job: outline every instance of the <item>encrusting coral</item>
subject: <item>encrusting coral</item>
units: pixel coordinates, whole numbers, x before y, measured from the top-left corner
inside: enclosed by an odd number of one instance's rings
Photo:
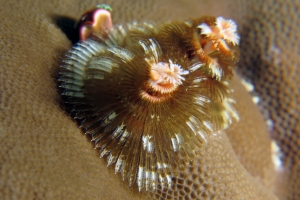
[[[275,189],[273,180],[278,173],[274,168],[270,155],[270,135],[250,96],[240,83],[240,77],[235,75],[230,82],[230,88],[234,89],[233,98],[237,101],[235,105],[240,117],[239,123],[235,123],[225,130],[225,138],[229,137],[229,143],[217,138],[218,143],[211,143],[208,137],[207,146],[181,177],[178,184],[174,179],[175,188],[162,193],[158,190],[150,197],[146,197],[150,192],[135,193],[120,180],[120,176],[113,175],[113,166],[107,168],[105,159],[97,159],[98,154],[84,138],[72,120],[61,108],[56,84],[57,72],[63,55],[75,41],[77,36],[72,37],[75,20],[79,19],[79,15],[96,3],[95,1],[67,1],[55,0],[50,2],[26,0],[4,2],[0,14],[3,19],[1,23],[2,30],[0,39],[1,53],[1,101],[1,174],[0,199],[152,199],[191,199],[195,198],[206,199],[221,199],[227,197],[231,199],[277,199],[273,196],[267,198],[260,192],[278,195],[278,199],[299,199],[299,144],[299,102],[299,65],[298,52],[299,40],[298,12],[299,2],[290,0],[286,1],[235,1],[231,0],[221,1],[192,0],[188,1],[134,1],[126,2],[117,0],[111,2],[114,9],[113,18],[114,23],[123,24],[136,20],[143,21],[153,21],[159,23],[168,21],[193,18],[203,15],[222,16],[233,19],[237,22],[241,39],[239,45],[241,55],[237,70],[254,85],[267,119],[271,118],[270,125],[271,136],[277,143],[282,156],[280,164],[287,182],[280,181]],[[247,189],[244,183],[256,186]],[[233,154],[226,154],[233,148]],[[199,168],[195,167],[196,160],[199,164]]]
[[[80,24],[80,30],[84,29],[82,41],[77,44],[65,55],[60,73],[60,86],[63,90],[62,95],[66,104],[71,107],[71,111],[84,133],[88,134],[100,153],[100,157],[106,156],[108,165],[115,164],[115,173],[120,172],[124,181],[128,179],[129,185],[137,183],[139,189],[154,190],[158,187],[172,187],[172,179],[180,173],[178,166],[179,162],[188,162],[193,156],[193,149],[200,147],[206,142],[207,136],[226,128],[231,124],[233,118],[239,119],[232,105],[231,91],[227,84],[232,75],[232,69],[237,61],[238,55],[237,45],[239,40],[234,22],[220,17],[205,17],[197,19],[158,25],[147,23],[134,23],[123,26],[111,26],[107,18],[108,14],[101,14],[109,12],[101,7],[92,12],[101,20],[91,18],[95,21],[102,21],[106,23],[91,23],[87,20]],[[88,26],[93,31],[91,24],[102,24],[104,28],[99,28],[92,32],[86,31]],[[179,155],[187,155],[185,160],[178,160]]]

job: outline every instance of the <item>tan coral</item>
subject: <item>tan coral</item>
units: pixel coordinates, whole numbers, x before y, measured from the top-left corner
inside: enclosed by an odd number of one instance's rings
[[[1,115],[1,158],[1,199],[17,198],[22,199],[96,199],[146,199],[145,194],[136,194],[128,189],[114,174],[114,170],[107,170],[105,163],[98,160],[98,156],[87,142],[82,140],[82,136],[77,127],[58,106],[59,99],[54,81],[61,56],[70,46],[70,42],[65,35],[53,21],[53,16],[65,16],[75,19],[84,11],[95,5],[96,1],[27,1],[2,1],[1,17],[8,20],[1,20],[2,33],[0,38],[1,64]],[[281,179],[281,185],[276,189],[277,193],[281,191],[281,199],[285,199],[286,194],[291,199],[299,199],[299,149],[297,143],[299,139],[298,116],[300,103],[298,95],[299,83],[299,63],[297,46],[300,42],[297,9],[300,3],[291,0],[287,1],[235,1],[231,0],[221,1],[192,1],[137,1],[133,4],[126,4],[122,1],[113,1],[111,6],[115,9],[114,18],[119,23],[125,23],[134,19],[147,20],[158,22],[195,17],[206,14],[229,17],[235,19],[240,27],[242,55],[240,66],[246,71],[242,72],[255,82],[256,90],[267,103],[263,106],[269,110],[273,120],[274,128],[272,132],[285,158],[283,164],[286,170],[288,183]],[[231,142],[221,147],[222,152],[233,147],[235,154],[232,158],[242,164],[251,177],[244,177],[241,181],[255,183],[258,188],[244,193],[242,188],[234,180],[231,185],[226,177],[219,182],[235,189],[243,199],[263,198],[262,192],[274,192],[271,180],[273,176],[268,160],[268,138],[261,139],[267,132],[255,107],[241,85],[236,84],[236,92],[238,100],[245,103],[236,105],[240,115],[242,115],[239,127],[227,132]],[[170,193],[157,193],[152,197],[171,198],[188,191],[186,198],[197,198],[192,188],[205,186],[203,181],[194,186],[192,181],[180,182],[177,188]],[[214,164],[222,166],[219,158],[208,153],[206,159],[211,158],[215,160]],[[242,199],[236,194],[228,190],[231,199]],[[205,152],[214,152],[214,145]],[[207,164],[206,160],[200,160],[203,167]],[[115,192],[107,192],[109,187]],[[236,170],[235,166],[228,164],[232,168]],[[205,194],[208,199],[213,197]],[[194,169],[196,175],[200,173]],[[236,171],[237,176],[242,174]],[[214,187],[209,187],[212,192]]]

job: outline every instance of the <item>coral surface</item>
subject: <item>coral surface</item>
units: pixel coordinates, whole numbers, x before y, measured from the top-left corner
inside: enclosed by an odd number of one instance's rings
[[[218,198],[217,194],[225,194],[230,199],[274,199],[274,194],[283,199],[299,199],[299,139],[300,135],[299,118],[300,107],[299,96],[299,2],[291,0],[285,1],[260,0],[246,1],[222,0],[202,1],[197,0],[183,1],[170,1],[166,0],[154,1],[107,1],[113,9],[113,22],[123,24],[134,20],[145,21],[162,22],[192,18],[206,15],[221,16],[233,19],[238,25],[240,51],[239,72],[252,81],[259,96],[265,119],[269,119],[269,131],[250,96],[240,83],[239,79],[233,78],[231,87],[235,90],[233,94],[240,117],[240,122],[232,126],[218,137],[207,138],[211,145],[205,146],[196,152],[202,158],[190,163],[191,167],[185,172],[189,174],[185,179],[174,180],[174,188],[169,191],[161,191],[158,187],[157,193],[139,193],[122,182],[120,177],[115,175],[112,166],[107,169],[105,161],[101,160],[91,144],[83,139],[82,133],[72,119],[65,112],[57,88],[57,73],[63,56],[75,40],[72,35],[66,33],[74,28],[74,22],[79,20],[79,16],[100,1],[78,1],[56,0],[50,2],[29,0],[21,1],[1,1],[0,44],[0,93],[0,142],[1,146],[0,157],[1,174],[0,187],[0,199],[137,199],[175,197],[196,198],[200,196],[207,199]],[[275,171],[270,155],[270,136],[275,139],[281,152],[282,164],[284,174],[274,186]]]

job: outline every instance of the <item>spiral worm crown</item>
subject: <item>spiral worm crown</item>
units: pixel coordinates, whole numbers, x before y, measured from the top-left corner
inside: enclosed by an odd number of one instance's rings
[[[78,122],[84,133],[90,135],[91,140],[99,151],[101,157],[106,157],[108,165],[114,164],[115,172],[120,172],[123,179],[128,181],[131,186],[135,181],[139,189],[154,190],[158,187],[171,187],[173,178],[181,171],[178,167],[178,154],[185,154],[187,158],[193,157],[193,149],[198,147],[205,143],[208,135],[228,127],[234,118],[239,119],[232,105],[233,100],[229,97],[231,92],[227,85],[238,57],[237,43],[239,39],[236,33],[236,27],[233,21],[212,17],[204,17],[199,19],[171,23],[158,26],[148,23],[134,23],[123,26],[115,26],[101,34],[95,34],[90,38],[75,45],[66,55],[61,66],[59,81],[65,103],[71,107],[71,113]]]

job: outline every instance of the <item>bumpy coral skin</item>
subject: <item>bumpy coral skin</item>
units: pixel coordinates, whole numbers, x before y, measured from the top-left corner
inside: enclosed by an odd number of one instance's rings
[[[65,16],[78,20],[78,15],[96,3],[95,1],[27,1],[2,1],[4,7],[0,13],[3,19],[1,25],[3,29],[1,41],[1,101],[2,127],[1,154],[1,183],[1,195],[2,199],[18,198],[23,199],[125,199],[135,199],[130,190],[120,180],[120,176],[113,176],[112,166],[107,170],[103,160],[96,159],[97,155],[85,140],[67,115],[60,109],[55,80],[61,57],[71,44],[66,35],[55,22],[52,16]],[[241,37],[241,58],[239,70],[244,70],[244,74],[256,85],[255,90],[260,92],[261,103],[272,118],[274,127],[272,133],[281,149],[284,160],[282,164],[289,175],[290,184],[284,184],[277,188],[285,191],[291,199],[299,199],[299,149],[297,143],[299,139],[299,93],[299,64],[298,53],[299,39],[298,13],[299,1],[234,1],[230,0],[218,1],[173,1],[135,1],[128,6],[124,6],[124,1],[112,1],[114,10],[114,19],[121,23],[129,22],[136,19],[160,22],[199,16],[203,14],[223,15],[237,20]],[[261,182],[270,182],[269,176],[264,176],[265,172],[270,170],[265,164],[269,154],[267,150],[270,145],[257,136],[257,132],[266,133],[261,119],[256,115],[243,116],[242,113],[251,113],[256,111],[247,94],[241,93],[235,88],[238,102],[235,106],[239,111],[242,127],[239,131],[235,129],[226,131],[227,136],[231,136],[230,141],[246,170],[254,177],[260,177]],[[251,195],[257,192],[253,190],[248,192],[241,192],[242,196],[231,199],[254,199]],[[229,179],[224,176],[223,182],[227,184]],[[134,197],[145,199],[142,194]],[[274,191],[269,186],[265,191]],[[111,192],[107,188],[118,188]],[[240,86],[237,80],[233,86]],[[238,186],[234,191],[241,191]],[[203,161],[202,166],[208,166]],[[211,154],[206,155],[213,158]]]
[[[227,84],[232,74],[231,67],[235,64],[237,51],[235,44],[222,36],[218,36],[227,47],[227,52],[223,52],[218,48],[214,48],[207,53],[203,39],[208,43],[211,39],[215,40],[215,34],[203,36],[203,31],[197,25],[205,23],[212,28],[217,27],[217,19],[212,17],[202,19],[168,24],[158,27],[148,23],[136,24],[131,24],[127,26],[117,26],[102,34],[94,34],[92,38],[79,43],[68,52],[61,67],[60,87],[64,89],[62,93],[66,103],[72,107],[72,112],[85,133],[91,136],[91,140],[99,150],[101,157],[106,156],[108,165],[115,164],[115,172],[121,172],[123,180],[128,180],[130,186],[136,181],[139,189],[153,190],[166,187],[172,187],[172,179],[180,174],[179,163],[186,163],[195,156],[193,149],[198,148],[204,144],[208,136],[229,126],[234,118],[238,118],[229,98],[230,91]],[[211,62],[217,62],[218,72],[213,68]],[[178,44],[183,41],[183,46]]]

